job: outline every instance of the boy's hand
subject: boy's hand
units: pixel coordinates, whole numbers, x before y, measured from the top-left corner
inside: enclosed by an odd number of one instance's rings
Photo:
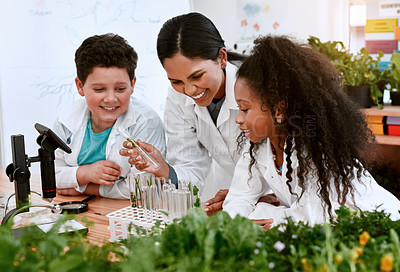
[[[266,231],[270,228],[271,228],[271,226],[274,221],[271,217],[270,219],[263,219],[251,220],[255,223],[262,226],[265,232]]]
[[[91,183],[87,185],[86,190],[82,193],[78,191],[77,191],[73,188],[57,188],[57,194],[61,195],[74,196],[87,194],[85,195],[91,195],[95,194],[95,195],[99,196],[99,185],[97,184]]]
[[[61,195],[72,196],[82,195],[83,193],[77,191],[73,188],[57,188],[57,194]]]
[[[152,145],[141,141],[137,140],[138,145],[148,153],[155,161],[159,163],[159,167],[157,168],[152,164],[146,161],[141,155],[138,149],[134,148],[131,142],[127,141],[124,142],[123,145],[125,148],[120,150],[120,155],[124,156],[129,157],[129,163],[135,166],[139,171],[143,171],[154,174],[155,176],[160,177],[168,178],[169,174],[169,167],[163,158],[159,150]]]
[[[121,172],[120,166],[113,162],[108,160],[102,160],[91,164],[85,165],[80,166],[77,171],[77,180],[79,185],[83,185],[91,183],[102,185],[113,185],[115,181],[119,179]]]
[[[220,210],[222,210],[222,205],[229,191],[228,189],[221,189],[215,196],[215,197],[205,202],[204,206],[205,204],[204,210],[207,214],[208,216],[212,215],[216,213]]]

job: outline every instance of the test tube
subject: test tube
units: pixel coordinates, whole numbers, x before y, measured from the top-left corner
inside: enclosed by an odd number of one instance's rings
[[[135,174],[129,173],[128,176],[128,182],[130,195],[130,199],[131,207],[135,208],[139,207],[139,201],[137,193],[135,186],[136,176],[133,175]]]
[[[194,185],[190,182],[189,181],[189,186],[188,184],[190,195],[190,208],[193,208],[194,206],[195,200],[196,202],[196,197],[194,195]]]
[[[180,211],[179,217],[186,215],[187,211],[187,199],[185,191],[181,190],[177,190],[179,191],[179,203],[178,201],[179,209],[179,213]]]
[[[138,206],[137,204],[138,209],[139,208],[143,208],[143,193],[141,189],[140,182],[140,175],[136,175],[134,179],[135,183],[134,185],[135,187],[135,192]]]
[[[156,176],[155,181],[157,188],[157,204],[155,208],[156,209],[158,210],[162,209],[162,184],[165,183],[165,178],[161,178],[157,177]]]
[[[124,136],[127,140],[133,144],[133,147],[137,148],[137,149],[140,153],[143,159],[151,164],[156,168],[160,167],[159,166],[159,164],[143,149],[138,145],[136,141],[132,138],[131,137],[127,131],[121,127],[118,127],[117,130],[120,134]]]
[[[183,211],[182,198],[182,190],[178,189],[177,189],[172,192],[172,196],[174,203],[174,218],[178,218],[182,216]]]
[[[158,195],[158,188],[155,180],[153,181],[154,180],[150,177],[149,195],[150,201],[149,200],[151,207],[150,205],[150,210],[154,210],[158,209],[158,202],[159,204]]]
[[[148,195],[149,187],[147,183],[147,178],[145,174],[141,173],[140,175],[139,173],[140,179],[140,184],[142,195],[142,204],[144,215],[144,217],[147,217],[149,213],[148,208],[149,210],[149,202]]]
[[[170,213],[169,204],[170,200],[169,199],[169,192],[170,188],[168,183],[163,183],[162,186],[162,210],[167,212]]]
[[[193,207],[193,197],[191,191],[185,191],[186,197],[187,210],[188,210]]]
[[[173,219],[176,217],[175,199],[174,195],[176,194],[176,189],[174,185],[173,186],[169,186],[168,195],[168,204],[169,216],[172,220]]]

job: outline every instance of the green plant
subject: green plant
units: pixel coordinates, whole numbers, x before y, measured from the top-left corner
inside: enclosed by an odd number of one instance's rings
[[[35,230],[17,238],[13,237],[10,225],[0,226],[0,267],[1,271],[143,271],[298,271],[380,271],[384,264],[385,271],[400,271],[400,244],[398,235],[400,231],[400,221],[392,221],[384,211],[356,212],[343,207],[336,210],[336,217],[329,223],[310,226],[301,222],[295,223],[288,217],[287,222],[264,232],[262,228],[246,218],[238,216],[233,219],[224,211],[209,217],[199,208],[191,209],[186,216],[163,229],[151,232],[149,236],[133,236],[119,243],[106,243],[101,246],[91,244],[83,237],[79,235],[65,236],[59,235],[56,228],[44,235]]]
[[[308,43],[320,52],[328,57],[341,74],[344,86],[359,86],[366,85],[370,86],[370,95],[374,104],[378,105],[378,108],[383,108],[382,101],[383,94],[378,85],[386,85],[390,80],[390,70],[388,69],[382,71],[378,68],[379,60],[383,57],[383,53],[379,50],[377,59],[373,59],[367,49],[363,47],[356,55],[352,54],[347,50],[342,42],[336,41],[321,42],[319,38],[313,36],[309,36]]]
[[[313,47],[319,52],[323,54],[329,58],[336,67],[338,64],[345,65],[350,62],[351,62],[351,58],[352,56],[345,47],[342,41],[331,41],[323,42],[318,38],[314,36],[310,36],[307,40],[309,44]]]
[[[25,232],[18,238],[14,237],[10,224],[0,226],[0,267],[1,271],[56,271],[60,272],[67,271],[118,271],[118,263],[112,262],[110,252],[114,256],[121,256],[121,250],[120,245],[108,243],[101,247],[92,245],[78,232],[72,235],[62,235],[58,234],[58,230],[61,224],[72,217],[65,217],[56,224],[48,233],[44,233],[38,228],[31,228],[30,231]]]
[[[357,54],[352,56],[351,61],[345,65],[341,64],[337,66],[338,70],[343,73],[344,81],[344,85],[349,86],[357,86],[368,85],[370,88],[370,95],[372,99],[374,104],[378,105],[378,108],[382,108],[383,106],[381,102],[383,95],[382,91],[379,88],[379,84],[382,82],[387,82],[388,78],[389,70],[382,71],[378,68],[380,59],[383,57],[383,53],[379,50],[377,59],[372,58],[369,52],[366,48],[362,48]]]
[[[391,87],[391,90],[392,92],[395,88],[397,90],[395,91],[400,91],[400,54],[396,53],[393,53],[391,57],[391,69],[392,71],[389,78],[390,83]]]

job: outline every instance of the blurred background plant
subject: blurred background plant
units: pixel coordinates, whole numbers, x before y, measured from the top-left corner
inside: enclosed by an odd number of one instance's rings
[[[372,100],[360,104],[364,107],[369,107],[368,102],[371,102],[379,108],[383,108],[383,91],[388,83],[393,82],[390,69],[386,69],[382,71],[379,68],[379,62],[383,56],[383,54],[380,50],[376,59],[372,57],[367,49],[363,48],[355,54],[351,54],[345,47],[341,41],[331,41],[323,42],[318,38],[314,36],[310,36],[308,39],[308,43],[318,51],[328,57],[338,70],[342,77],[343,86],[346,93],[354,98],[354,94],[350,93],[353,91],[354,87],[365,86],[366,98]],[[359,99],[357,96],[355,99]]]
[[[392,102],[392,105],[400,105],[400,54],[396,53],[393,53],[391,57],[391,70],[392,72],[388,75],[389,81],[389,83],[391,87],[391,92],[390,94]]]

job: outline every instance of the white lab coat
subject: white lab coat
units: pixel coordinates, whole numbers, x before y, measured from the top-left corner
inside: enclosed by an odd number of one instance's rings
[[[282,177],[277,174],[272,155],[269,139],[260,148],[257,152],[256,162],[252,168],[252,177],[250,180],[248,167],[250,162],[250,157],[248,151],[248,144],[244,148],[241,157],[237,164],[231,187],[223,205],[223,210],[229,213],[233,217],[238,214],[251,219],[263,219],[274,218],[273,226],[286,222],[285,218],[290,216],[296,222],[300,221],[307,222],[311,225],[327,222],[329,218],[327,210],[323,209],[323,201],[317,196],[317,178],[309,173],[307,181],[309,185],[307,190],[299,201],[297,196],[291,194],[286,183],[286,174],[287,170],[286,157],[284,153],[284,162],[282,168]],[[378,184],[368,172],[361,177],[361,182],[354,181],[355,190],[354,203],[349,195],[346,206],[354,208],[357,207],[362,210],[369,211],[374,210],[377,206],[382,204],[379,209],[383,209],[390,214],[393,220],[399,220],[400,201],[393,195]],[[298,172],[298,162],[295,151],[291,156],[293,172],[292,174],[293,180],[291,184],[292,190],[300,196],[302,190],[298,185],[297,170]],[[276,195],[282,205],[278,207],[265,203],[256,204],[259,198],[265,194],[272,192]],[[333,210],[337,210],[340,206],[337,200],[336,193],[330,196]]]
[[[223,188],[229,188],[236,163],[239,157],[237,150],[237,146],[236,139],[240,132],[239,128],[235,121],[238,112],[238,108],[234,96],[234,85],[236,78],[236,72],[237,68],[229,62],[226,71],[226,96],[217,119],[217,125],[214,124],[208,111],[207,107],[201,107],[196,104],[193,99],[170,88],[168,94],[166,101],[164,115],[164,123],[167,134],[167,160],[176,172],[179,180],[191,181],[195,185],[202,191],[206,179],[207,177],[207,186],[212,185],[215,187],[210,190],[211,195],[215,195],[216,191]]]
[[[161,120],[155,111],[145,104],[135,98],[131,98],[131,102],[127,111],[118,118],[111,131],[106,146],[106,160],[110,160],[122,167],[121,176],[125,178],[130,171],[139,172],[135,167],[131,167],[127,158],[119,154],[120,149],[123,148],[122,144],[126,139],[115,130],[121,126],[131,134],[132,138],[142,140],[155,146],[164,156],[166,148],[164,128]],[[58,188],[74,188],[82,193],[87,186],[79,186],[77,182],[76,175],[78,167],[77,160],[81,147],[85,133],[90,113],[85,99],[80,99],[60,115],[56,121],[54,127],[54,132],[72,149],[72,153],[68,154],[58,148],[55,153],[56,183]],[[129,190],[127,181],[123,180],[119,180],[113,185],[108,186],[100,185],[99,192],[101,196],[111,198],[124,199],[129,198]],[[139,128],[135,128],[139,125]]]

